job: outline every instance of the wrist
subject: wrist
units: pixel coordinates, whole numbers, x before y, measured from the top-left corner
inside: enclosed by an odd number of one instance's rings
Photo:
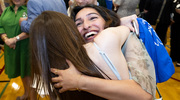
[[[17,42],[18,41],[20,40],[20,37],[18,36],[15,37]]]
[[[2,36],[2,39],[5,43],[6,38],[7,39],[9,38],[6,36]]]
[[[77,83],[77,87],[76,90],[80,91],[81,89],[81,80],[83,76],[82,74],[81,74],[78,79]]]

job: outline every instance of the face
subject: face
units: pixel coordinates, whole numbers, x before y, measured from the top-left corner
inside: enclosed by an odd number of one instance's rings
[[[104,30],[105,25],[105,21],[102,17],[95,9],[91,8],[84,8],[78,12],[76,16],[75,21],[77,27],[81,35],[85,40],[86,42],[90,42],[93,41],[93,40],[97,35],[98,34],[103,30]]]
[[[24,4],[25,4],[25,0],[12,0],[12,1],[16,6],[20,6]]]
[[[96,0],[75,0],[78,6],[84,6],[88,4],[94,4]]]

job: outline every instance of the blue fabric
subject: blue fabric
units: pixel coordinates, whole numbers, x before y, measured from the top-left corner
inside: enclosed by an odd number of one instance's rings
[[[64,0],[29,0],[27,4],[27,6],[28,12],[27,10],[28,16],[28,20],[26,21],[22,21],[21,24],[21,30],[24,32],[29,33],[29,29],[31,24],[34,19],[44,11],[55,11],[63,13],[67,15],[66,7],[65,4]]]
[[[169,55],[163,44],[158,36],[154,30],[148,22],[141,18],[137,18],[137,19],[139,26],[140,35],[139,38],[141,39],[145,46],[148,52],[154,63],[156,74],[156,82],[159,83],[166,81],[175,73],[175,70],[172,60]]]
[[[107,9],[112,10],[112,5],[113,7],[112,0],[106,0],[106,5]]]

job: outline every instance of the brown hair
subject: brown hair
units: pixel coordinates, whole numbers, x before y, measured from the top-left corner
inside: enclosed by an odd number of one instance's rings
[[[102,16],[106,23],[105,28],[110,27],[115,27],[120,25],[120,20],[117,14],[114,12],[108,9],[101,6],[91,5],[86,5],[84,6],[77,6],[72,9],[71,14],[71,18],[75,21],[76,16],[78,12],[84,8],[90,8],[94,9]]]
[[[53,91],[52,93],[51,89],[50,84],[53,84],[50,79],[53,77],[51,71],[50,73],[50,68],[66,69],[69,67],[66,63],[66,59],[70,60],[76,67],[77,70],[86,75],[102,78],[104,78],[103,77],[97,69],[96,66],[91,60],[88,56],[84,47],[83,46],[85,43],[84,39],[81,36],[79,32],[76,27],[75,23],[67,16],[63,14],[57,12],[51,11],[45,11],[34,20],[31,25],[30,30],[30,44],[31,58],[32,72],[33,78],[37,78],[37,83],[39,83],[41,79],[42,80],[43,80],[44,87],[48,87],[48,91],[50,94],[51,99],[55,99],[57,92]],[[102,100],[102,98],[93,95],[89,93],[76,91],[72,92],[68,91],[57,96],[60,96],[61,100]],[[33,75],[35,74],[36,76]]]

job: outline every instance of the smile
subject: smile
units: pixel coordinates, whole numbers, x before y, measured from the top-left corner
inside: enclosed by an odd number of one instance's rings
[[[86,34],[85,33],[85,38],[89,38],[97,34],[97,32],[90,32]]]

